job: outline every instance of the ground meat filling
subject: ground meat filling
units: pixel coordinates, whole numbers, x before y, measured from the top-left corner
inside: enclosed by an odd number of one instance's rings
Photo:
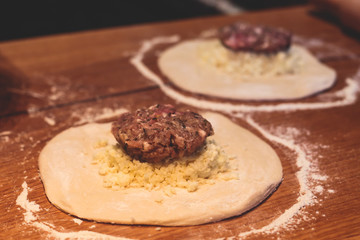
[[[143,161],[157,163],[166,160],[190,155],[195,152],[204,145],[207,137],[213,134],[213,129],[210,123],[199,114],[189,111],[179,112],[171,105],[162,105],[158,104],[147,108],[138,109],[135,113],[125,113],[121,115],[117,121],[112,124],[112,132],[115,138],[127,154],[136,159]]]
[[[283,29],[267,27],[267,26],[254,25],[238,22],[221,28],[219,32],[219,36],[220,40],[225,47],[233,51],[245,51],[257,53],[275,53],[281,51],[285,51],[289,49],[291,42],[292,34],[289,32]]]

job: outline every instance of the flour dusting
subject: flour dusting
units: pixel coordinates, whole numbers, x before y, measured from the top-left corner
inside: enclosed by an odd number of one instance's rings
[[[68,100],[72,98],[77,94],[68,90],[74,88],[75,82],[65,76],[53,75],[49,75],[41,73],[32,73],[29,77],[33,79],[32,84],[28,86],[20,88],[7,88],[7,91],[15,94],[33,98],[49,103],[51,105],[53,105],[64,99]]]
[[[117,237],[109,235],[94,232],[85,230],[74,232],[61,232],[57,231],[43,222],[32,222],[32,224],[31,225],[48,233],[49,237],[54,238],[58,240],[79,239],[83,239],[110,240],[129,240],[131,239],[121,237]]]
[[[314,190],[315,190],[315,192],[319,193],[323,193],[324,189],[323,186],[319,185],[317,186],[316,186]]]
[[[80,119],[74,123],[76,124],[74,125],[80,125],[82,124],[94,122],[111,118],[113,118],[123,113],[129,111],[123,108],[112,110],[114,109],[108,108],[104,108],[100,110],[92,108],[88,108],[83,112],[78,112],[80,111],[74,112],[72,113],[72,117],[75,118]]]
[[[9,131],[2,131],[4,132],[0,132],[0,136],[6,136],[11,134],[13,132]]]
[[[296,154],[296,164],[299,169],[296,173],[296,176],[300,187],[296,203],[294,205],[287,209],[278,217],[269,224],[259,229],[253,229],[249,231],[240,233],[237,237],[244,238],[253,234],[271,234],[283,229],[288,230],[294,229],[300,221],[307,221],[314,218],[309,217],[305,207],[314,205],[319,203],[318,198],[316,197],[314,192],[319,193],[323,193],[317,189],[323,189],[322,185],[317,185],[314,190],[313,184],[319,184],[321,179],[313,179],[313,173],[319,175],[316,161],[314,161],[314,157],[306,153],[305,147],[295,143],[294,137],[301,134],[300,130],[292,128],[286,128],[286,139],[273,134],[266,130],[253,120],[250,116],[246,116],[245,119],[250,125],[256,129],[265,137],[275,143],[278,143],[295,152]],[[280,132],[284,132],[282,129]]]
[[[272,127],[270,130],[270,132],[274,132],[276,136],[283,138],[287,140],[293,140],[301,137],[302,136],[308,136],[310,135],[310,131],[302,129],[302,130],[297,129],[299,128],[291,127],[278,126],[276,127]]]
[[[75,218],[73,220],[76,224],[81,225],[83,221],[81,219]]]
[[[3,137],[2,138],[4,142],[9,142],[10,140],[11,139],[7,136],[5,136]]]
[[[16,200],[16,204],[23,208],[25,211],[24,215],[24,219],[26,223],[29,223],[36,220],[37,219],[34,214],[35,213],[39,211],[40,211],[40,206],[38,205],[33,201],[29,201],[28,198],[28,193],[29,189],[27,183],[24,181],[22,185],[23,190]]]
[[[55,119],[50,117],[45,116],[44,119],[45,122],[51,126],[54,126],[56,123]]]
[[[28,89],[20,89],[12,88],[8,88],[7,91],[20,95],[24,95],[39,99],[42,99],[46,97],[46,94],[41,92],[33,91],[28,91]]]
[[[218,30],[214,28],[215,29],[211,29],[205,30],[203,31],[199,34],[200,38],[212,38],[217,36],[218,32]]]

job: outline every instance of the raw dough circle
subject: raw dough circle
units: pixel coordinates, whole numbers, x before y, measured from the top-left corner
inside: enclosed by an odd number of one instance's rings
[[[98,141],[107,139],[111,143],[116,143],[110,131],[110,124],[89,124],[68,129],[54,137],[44,148],[40,153],[39,160],[40,175],[44,185],[46,194],[51,203],[64,211],[81,218],[103,222],[127,224],[140,224],[177,226],[201,224],[216,221],[238,215],[254,207],[262,201],[273,192],[282,180],[282,168],[281,163],[276,153],[269,145],[253,134],[237,125],[222,115],[213,113],[206,113],[202,115],[211,122],[215,131],[214,137],[219,144],[224,145],[225,151],[231,156],[238,156],[235,162],[239,167],[236,172],[239,176],[238,180],[219,181],[212,185],[203,185],[195,192],[188,192],[184,189],[176,189],[176,195],[167,196],[162,190],[153,191],[137,188],[116,191],[104,188],[102,178],[98,173],[98,166],[90,164],[94,153],[94,146]]]
[[[198,55],[198,50],[201,45],[205,44],[209,41],[218,41],[216,40],[190,40],[178,44],[164,51],[159,58],[158,63],[161,71],[178,87],[191,92],[225,98],[244,100],[285,100],[302,98],[330,88],[334,83],[336,79],[336,72],[332,69],[319,62],[310,52],[301,46],[295,45],[291,46],[291,51],[295,51],[301,56],[303,64],[303,72],[291,75],[289,74],[279,76],[247,77],[239,81],[235,76],[229,73],[223,72],[208,64],[201,64]]]

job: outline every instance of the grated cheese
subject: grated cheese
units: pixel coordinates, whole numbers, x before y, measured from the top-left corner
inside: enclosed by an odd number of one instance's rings
[[[96,144],[97,152],[93,158],[93,163],[99,166],[99,173],[103,178],[103,185],[107,188],[111,188],[115,190],[127,188],[144,188],[149,190],[161,188],[170,195],[175,193],[174,187],[183,188],[190,192],[196,191],[201,184],[213,184],[216,179],[227,180],[236,179],[236,176],[230,172],[231,168],[229,162],[234,159],[227,156],[220,146],[217,145],[214,140],[208,140],[203,148],[193,155],[174,160],[169,160],[163,163],[156,163],[158,164],[144,162],[134,159],[125,153],[119,145],[110,145],[103,141]]]
[[[213,41],[207,41],[201,44],[198,49],[198,55],[201,63],[209,65],[214,67],[220,71],[240,77],[247,76],[274,76],[286,74],[294,74],[300,72],[302,64],[301,57],[292,49],[286,52],[279,52],[275,54],[259,54],[248,52],[234,52],[222,46],[221,42],[212,40]]]

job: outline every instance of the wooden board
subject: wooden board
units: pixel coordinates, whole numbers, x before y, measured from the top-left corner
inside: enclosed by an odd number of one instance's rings
[[[336,107],[311,110],[258,112],[248,114],[257,125],[251,124],[248,118],[229,116],[237,123],[249,129],[269,143],[279,153],[284,169],[284,179],[278,190],[261,205],[241,216],[214,223],[199,226],[179,227],[135,226],[98,223],[84,220],[79,224],[70,216],[51,205],[47,199],[39,175],[37,161],[39,153],[48,140],[66,128],[97,119],[104,121],[121,107],[130,110],[157,103],[171,103],[182,108],[202,109],[187,105],[169,97],[152,81],[143,76],[128,60],[139,50],[143,41],[160,36],[179,35],[182,39],[197,37],[200,32],[218,27],[236,20],[260,23],[287,28],[313,45],[312,51],[327,64],[337,70],[338,80],[334,88],[327,92],[302,100],[290,102],[294,104],[301,103],[327,102],[335,92],[346,88],[346,78],[355,76],[360,67],[360,43],[341,32],[338,28],[312,16],[306,7],[293,8],[251,13],[238,16],[216,17],[102,30],[0,43],[0,172],[2,179],[0,186],[2,197],[0,203],[1,216],[0,239],[28,239],[65,238],[64,233],[80,234],[80,231],[90,231],[130,239],[240,239],[244,232],[270,225],[288,209],[298,202],[300,186],[296,152],[263,133],[261,129],[272,135],[284,139],[303,150],[310,165],[307,172],[313,176],[313,182],[308,183],[313,195],[313,204],[307,205],[290,220],[290,225],[267,232],[263,231],[249,235],[246,239],[360,239],[360,123],[360,102],[358,93],[354,103]],[[24,193],[24,182],[29,187],[26,200],[39,207],[39,211],[27,211],[16,201]],[[156,59],[158,52],[166,46],[159,46],[145,56],[144,62],[157,74]],[[230,103],[257,106],[264,103],[232,101]],[[191,97],[223,102],[224,100],[195,96]],[[35,220],[26,218],[29,213],[34,214]],[[279,102],[265,103],[272,106]],[[316,44],[320,39],[323,44]],[[192,94],[181,92],[187,96]]]

